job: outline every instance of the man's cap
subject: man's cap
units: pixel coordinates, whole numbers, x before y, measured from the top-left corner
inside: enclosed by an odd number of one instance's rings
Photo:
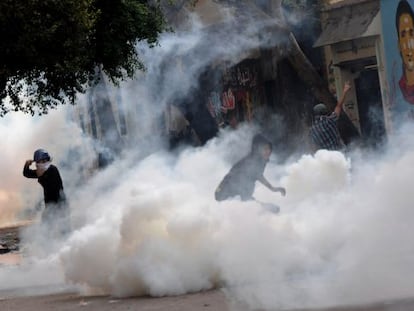
[[[325,104],[321,103],[318,104],[313,107],[313,111],[314,115],[326,115],[328,114],[328,110]]]
[[[37,149],[34,153],[34,154],[33,158],[35,162],[41,161],[42,160],[50,160],[50,156],[48,152],[46,150],[42,149]]]

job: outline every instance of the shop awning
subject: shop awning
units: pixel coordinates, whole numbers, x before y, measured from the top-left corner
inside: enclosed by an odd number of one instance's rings
[[[378,1],[370,2],[364,2],[351,5],[342,5],[341,7],[326,11],[328,18],[319,37],[313,45],[315,47],[320,47],[354,39],[377,35],[379,35],[381,30],[380,11]]]

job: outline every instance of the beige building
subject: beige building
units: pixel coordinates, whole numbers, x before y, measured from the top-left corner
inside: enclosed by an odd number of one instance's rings
[[[321,34],[314,44],[315,48],[323,49],[325,57],[325,71],[331,92],[336,93],[338,97],[346,80],[352,83],[352,89],[345,102],[344,110],[360,133],[363,140],[368,144],[375,144],[381,142],[387,132],[392,131],[390,108],[386,100],[383,100],[383,94],[386,87],[386,73],[382,34],[382,26],[380,4],[380,0],[342,0],[338,1],[327,1],[321,12]]]

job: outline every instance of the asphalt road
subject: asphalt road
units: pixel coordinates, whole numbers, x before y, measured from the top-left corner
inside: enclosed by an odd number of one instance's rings
[[[35,310],[48,311],[96,310],[103,311],[124,311],[128,310],[151,311],[213,311],[231,311],[230,307],[223,293],[219,291],[209,291],[195,294],[172,297],[154,298],[145,297],[124,299],[117,299],[105,296],[103,297],[82,297],[72,294],[66,294],[26,297],[18,297],[0,298],[0,311],[31,311]]]
[[[153,298],[146,297],[123,299],[118,299],[106,296],[96,297],[82,297],[75,294],[61,294],[26,297],[16,297],[0,298],[0,311],[31,311],[35,310],[48,311],[73,311],[77,310],[122,311],[132,310],[147,311],[235,311],[250,311],[247,307],[236,304],[227,300],[222,291],[214,290],[205,292],[173,297]],[[339,307],[324,309],[300,310],[295,311],[414,311],[414,299],[360,306]],[[254,310],[257,311],[277,311],[275,310]]]

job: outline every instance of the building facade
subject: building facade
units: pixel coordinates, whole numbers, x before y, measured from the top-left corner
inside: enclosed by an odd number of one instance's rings
[[[326,74],[330,89],[338,95],[345,81],[350,80],[353,86],[351,94],[347,98],[344,109],[347,114],[359,131],[364,142],[368,145],[375,145],[381,142],[406,122],[412,122],[414,114],[414,100],[411,95],[411,90],[414,86],[410,79],[414,66],[411,58],[414,52],[413,15],[414,0],[338,0],[336,1],[326,1],[321,13],[321,20],[322,32],[314,44],[315,48],[323,49],[325,57]],[[404,26],[398,26],[405,22]]]

